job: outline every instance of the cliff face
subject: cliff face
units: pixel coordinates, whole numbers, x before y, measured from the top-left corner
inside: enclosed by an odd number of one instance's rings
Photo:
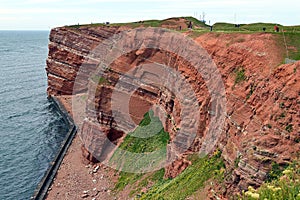
[[[220,148],[229,174],[227,182],[228,191],[240,191],[249,185],[258,186],[264,181],[273,161],[282,166],[291,161],[298,155],[300,138],[299,128],[300,122],[300,94],[299,71],[300,61],[294,64],[280,65],[282,59],[281,50],[277,48],[275,35],[269,34],[238,34],[206,33],[194,39],[197,44],[202,46],[211,56],[222,76],[226,93],[226,122],[221,134],[214,148]],[[188,61],[169,52],[160,50],[140,48],[117,58],[103,74],[95,81],[82,80],[76,88],[82,88],[75,93],[85,92],[88,84],[95,88],[94,93],[88,95],[86,110],[86,118],[83,123],[80,135],[84,146],[85,156],[91,160],[95,154],[100,155],[97,160],[106,160],[111,154],[112,148],[104,148],[110,139],[116,145],[125,133],[120,128],[116,128],[111,107],[111,99],[114,91],[121,95],[125,92],[124,88],[115,89],[121,76],[137,66],[149,63],[158,63],[165,64],[178,71],[190,84],[195,92],[200,116],[197,132],[190,148],[180,155],[176,155],[175,161],[166,167],[166,177],[175,177],[190,164],[185,158],[188,154],[199,151],[202,145],[202,139],[208,132],[208,126],[210,119],[211,96],[202,77],[195,70]],[[125,30],[131,30],[127,27],[101,27],[59,28],[53,29],[50,34],[49,55],[47,60],[48,88],[48,95],[71,95],[79,68],[84,69],[87,76],[96,69],[98,62],[89,58],[91,51],[104,41],[115,34]],[[144,84],[135,91],[130,98],[129,105],[129,113],[136,125],[151,106],[156,105],[162,106],[169,117],[161,117],[165,130],[169,132],[171,141],[175,138],[179,127],[181,106],[179,101],[171,90],[152,84]],[[163,44],[165,38],[161,37],[157,40]]]

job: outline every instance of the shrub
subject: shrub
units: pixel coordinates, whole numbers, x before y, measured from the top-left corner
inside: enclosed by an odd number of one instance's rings
[[[290,124],[286,126],[285,129],[287,132],[291,133],[293,130],[293,126],[294,125]]]
[[[260,188],[256,189],[249,187],[247,192],[243,192],[242,197],[238,199],[247,200],[259,199],[266,200],[264,199],[271,200],[300,200],[300,168],[299,161],[297,160],[292,163],[284,170],[279,174],[282,174],[275,179],[270,182],[262,184]],[[279,166],[278,166],[274,164],[275,168],[279,170]]]
[[[281,102],[279,106],[280,108],[284,108],[285,106],[284,102]]]
[[[246,80],[247,76],[246,78],[245,71],[245,70],[242,66],[242,68],[236,69],[235,72],[236,77],[235,78],[235,84],[237,84],[245,80]]]

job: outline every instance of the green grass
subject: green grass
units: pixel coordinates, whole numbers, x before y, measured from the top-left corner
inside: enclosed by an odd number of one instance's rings
[[[256,190],[251,187],[249,187],[247,192],[243,192],[242,196],[238,199],[247,200],[252,200],[256,199],[265,200],[263,199],[272,200],[300,200],[300,165],[299,161],[294,161],[291,165],[281,172],[279,176],[277,176],[277,178],[272,181],[268,183],[264,183],[260,188],[256,189]]]
[[[82,24],[78,24],[67,26],[65,27],[73,28],[78,29],[76,28],[84,27],[88,27],[107,26],[127,26],[132,28],[136,28],[141,26],[146,27],[161,27],[163,24],[168,25],[175,25],[175,22],[170,21],[172,20],[179,21],[180,18],[186,19],[188,21],[192,21],[195,28],[209,28],[207,27],[209,26],[204,23],[193,17],[172,17],[174,18],[170,18],[162,20],[154,20],[156,19],[150,20],[138,21],[134,22],[118,23],[112,23],[108,25],[101,23]]]
[[[247,76],[246,78],[245,71],[246,70],[242,67],[238,68],[235,70],[235,84],[238,84],[246,80]]]
[[[128,151],[135,153],[139,153],[152,152],[158,150],[162,148],[165,148],[170,138],[168,132],[165,132],[163,128],[162,124],[158,117],[154,117],[153,111],[150,111],[144,115],[144,119],[140,122],[139,126],[135,129],[135,131],[127,135],[122,143],[119,148]]]
[[[190,166],[178,176],[176,178],[158,181],[147,193],[142,195],[140,199],[164,199],[177,200],[184,199],[190,196],[202,188],[204,188],[207,181],[212,179],[219,180],[223,180],[224,176],[224,168],[225,168],[223,160],[221,158],[221,152],[218,151],[211,157],[206,156],[201,158],[197,155],[192,156],[191,160],[193,164]]]
[[[296,60],[300,60],[300,32],[287,32],[283,34],[285,35],[288,48],[292,48],[293,49],[288,49],[289,53],[288,57],[291,59]]]
[[[238,166],[241,160],[241,156],[238,156],[234,161],[234,167],[237,168],[238,168]]]
[[[226,32],[230,33],[234,32],[245,33],[254,33],[263,32],[263,28],[266,28],[266,32],[271,33],[278,36],[278,47],[283,49],[284,51],[283,59],[287,58],[287,57],[293,60],[300,60],[300,26],[284,26],[279,24],[271,23],[259,23],[245,24],[241,24],[239,28],[235,27],[235,24],[227,23],[215,23],[213,26],[213,32]],[[186,19],[188,24],[188,21],[192,21],[194,26],[194,31],[188,36],[195,38],[201,35],[201,34],[209,32],[209,26],[204,23],[193,17],[175,17],[163,20],[148,20],[135,22],[121,23],[113,23],[108,26],[111,26],[127,26],[131,28],[144,27],[161,27],[166,24],[171,25],[176,24],[175,20],[179,21],[180,18]],[[87,24],[79,25],[79,24],[68,26],[66,27],[77,29],[81,27],[88,27],[107,26],[102,23],[94,23],[92,24]],[[285,32],[286,41],[288,48],[288,55],[286,55],[285,46],[282,30]],[[279,27],[280,31],[279,33],[274,33],[274,26],[276,25]],[[181,31],[186,31],[185,29]]]
[[[290,133],[293,131],[293,125],[292,124],[288,124],[285,128],[286,131]]]
[[[70,28],[77,29],[81,27],[87,27],[85,26],[89,27],[93,27],[106,26],[105,24],[101,23],[93,23],[89,24],[79,24],[64,26]]]
[[[220,22],[221,23],[216,23],[212,26],[214,31],[230,32],[260,32],[264,31],[261,29],[266,28],[266,32],[274,32],[274,26],[276,25],[282,30],[286,31],[290,33],[299,33],[300,31],[300,26],[284,26],[279,24],[273,23],[257,23],[245,24],[241,24],[239,28],[235,27],[235,24]],[[140,27],[142,25],[145,27],[161,27],[163,23],[164,24],[167,24],[172,25],[172,21],[170,20],[178,20],[178,22],[180,18],[186,19],[188,23],[188,21],[192,21],[193,23],[194,29],[205,29],[209,32],[209,25],[206,24],[193,17],[189,16],[185,17],[174,17],[162,20],[149,20],[132,22],[122,23],[112,23],[108,25],[111,26],[128,26],[132,28]],[[88,27],[107,26],[106,24],[102,23],[92,23],[90,24],[78,24],[67,26],[65,27],[73,28]]]
[[[250,90],[246,97],[246,99],[249,99],[254,92],[256,88],[256,85],[254,84],[250,84]]]
[[[300,32],[300,26],[298,25],[294,26],[283,26],[282,28],[286,31],[294,33],[299,32]]]
[[[200,21],[197,19],[193,17],[181,17],[187,20],[192,22],[194,27],[197,28],[207,28],[208,30],[209,26],[210,25],[207,25],[201,21]]]
[[[286,117],[286,113],[284,112],[282,112],[278,117],[278,119],[282,119]]]
[[[144,21],[133,22],[123,23],[113,23],[109,25],[112,26],[128,26],[132,28],[136,28],[141,26],[142,24],[145,27],[160,27],[162,23],[162,21],[160,20],[148,20]]]
[[[208,32],[207,30],[203,29],[197,29],[195,30],[193,30],[190,34],[189,32],[188,36],[194,39]]]
[[[272,182],[272,181],[277,179],[281,176],[283,171],[287,166],[279,166],[279,164],[278,164],[274,162],[273,161],[271,170],[267,173],[267,177],[266,181],[268,182]]]
[[[188,21],[192,21],[195,28],[206,28],[209,26],[204,23],[200,21],[193,17],[172,17],[174,18],[170,18],[162,20],[149,20],[133,22],[125,23],[113,23],[109,25],[114,26],[128,26],[134,28],[141,26],[141,25],[145,27],[160,27],[163,25],[176,25],[176,22],[170,21],[172,20],[179,21],[180,18],[183,18],[187,20]]]
[[[90,27],[107,26],[127,26],[132,28],[136,28],[141,26],[142,25],[146,27],[160,27],[162,22],[162,20],[145,20],[147,21],[143,21],[143,23],[139,22],[140,21],[136,22],[116,23],[112,23],[107,25],[103,23],[99,23],[83,24],[78,24],[66,26],[66,27],[71,28],[77,29],[83,27]]]
[[[117,192],[123,190],[127,185],[131,191],[130,190],[130,195],[131,197],[139,193],[140,193],[141,189],[148,186],[152,184],[163,180],[164,175],[165,171],[166,170],[162,169],[151,173],[141,174],[143,173],[134,173],[120,172],[118,181],[115,186],[114,190]]]
[[[148,111],[144,116],[144,117],[140,123],[139,126],[146,126],[150,124],[151,122],[151,117]]]
[[[115,190],[119,191],[123,189],[126,185],[135,183],[136,182],[143,177],[145,177],[145,173],[128,173],[128,171],[135,171],[135,169],[139,170],[141,167],[147,167],[147,161],[154,160],[151,166],[155,166],[160,164],[160,162],[166,158],[166,147],[168,142],[170,138],[168,133],[164,131],[162,124],[158,117],[154,116],[152,109],[149,112],[145,114],[143,119],[135,130],[124,138],[124,140],[119,147],[114,153],[110,161],[112,164],[125,171],[120,173],[120,177],[116,185]]]
[[[296,33],[296,32],[300,32],[300,26],[284,26],[279,24],[271,23],[257,23],[245,24],[241,24],[239,28],[235,27],[235,24],[220,22],[222,23],[215,23],[214,26],[213,24],[214,30],[219,31],[239,32],[263,32],[263,28],[266,28],[266,32],[274,32],[274,26],[276,25],[278,26],[280,30],[284,30],[284,31]]]
[[[215,23],[213,26],[213,30],[216,31],[228,31],[232,32],[236,31],[240,31],[240,29],[235,27],[235,25],[230,23],[224,23],[220,22],[222,23]]]
[[[281,30],[283,26],[278,24],[272,23],[253,23],[251,24],[245,24],[241,26],[241,29],[245,31],[249,31],[260,32],[264,31],[261,29],[266,28],[266,32],[274,32],[274,26],[277,25]]]
[[[117,191],[123,190],[127,185],[133,184],[141,178],[144,174],[140,173],[134,173],[120,172],[119,176],[118,181],[115,186],[114,190]]]
[[[189,158],[193,164],[187,168],[184,172],[174,179],[163,179],[165,171],[164,168],[154,172],[144,173],[136,173],[120,172],[118,181],[115,186],[114,190],[117,192],[122,190],[127,186],[130,191],[130,195],[131,197],[135,196],[144,199],[183,199],[191,195],[205,186],[206,182],[211,179],[219,180],[223,180],[225,168],[223,160],[221,158],[221,152],[218,151],[210,157],[207,156],[200,158],[199,155],[194,155]],[[150,111],[144,115],[144,118],[134,132],[126,136],[119,148],[129,152],[142,153],[154,151],[158,149],[166,149],[166,146],[169,140],[169,135],[163,130],[162,125],[158,118],[153,115],[153,111]],[[139,135],[140,128],[146,128],[150,130],[157,130],[161,127],[160,133],[145,139],[133,136],[135,135]],[[121,159],[123,155],[120,155],[118,151],[116,151],[111,160],[115,161]],[[146,193],[141,193],[141,190],[146,187],[151,189]],[[129,164],[133,162],[137,163],[138,159],[134,161],[130,160]],[[162,156],[166,157],[166,154]]]
[[[91,78],[91,80],[94,82],[99,84],[97,85],[102,85],[109,84],[109,82],[105,77],[97,75],[93,75]]]

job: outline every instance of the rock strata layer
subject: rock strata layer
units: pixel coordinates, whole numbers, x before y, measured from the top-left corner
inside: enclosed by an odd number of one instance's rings
[[[224,83],[226,100],[226,121],[214,149],[220,148],[226,164],[226,171],[231,174],[226,182],[229,193],[244,190],[250,185],[257,187],[265,180],[273,162],[283,165],[288,163],[298,156],[300,145],[300,85],[299,81],[300,73],[300,61],[292,64],[280,65],[282,58],[280,50],[276,44],[276,35],[262,33],[242,34],[207,33],[193,39],[195,43],[206,50],[215,63]],[[139,66],[147,64],[160,64],[168,66],[179,73],[185,81],[189,83],[195,94],[195,100],[199,110],[198,127],[188,149],[180,154],[176,153],[175,161],[166,167],[166,177],[175,177],[191,164],[186,160],[186,156],[199,151],[204,143],[202,139],[209,132],[208,127],[212,114],[212,100],[211,95],[203,78],[195,69],[189,61],[171,52],[157,49],[140,48],[123,55],[114,60],[106,71],[95,77],[91,75],[98,66],[98,61],[92,58],[91,53],[95,48],[111,37],[123,31],[129,31],[130,27],[85,26],[77,28],[65,27],[53,29],[50,34],[49,53],[47,61],[48,89],[48,95],[72,95],[74,84],[78,84],[76,93],[86,92],[89,86],[94,88],[93,93],[87,93],[86,117],[83,123],[80,135],[83,143],[83,153],[91,161],[95,161],[94,155],[100,155],[97,160],[106,159],[110,157],[115,148],[106,148],[108,143],[119,144],[125,134],[124,130],[129,130],[127,121],[120,121],[117,127],[112,108],[112,103],[123,104],[116,99],[112,102],[113,95],[122,97],[129,95],[127,90],[131,87],[130,82],[122,77],[131,70]],[[165,113],[160,118],[166,131],[170,133],[171,143],[176,138],[181,120],[180,114],[182,109],[180,98],[167,88],[162,87],[158,84],[143,83],[130,95],[129,104],[129,114],[136,126],[148,110],[156,105]],[[80,80],[75,79],[80,70],[84,70],[87,78]],[[152,73],[148,75],[159,79],[159,74]],[[163,43],[165,38],[161,37],[157,40]],[[186,127],[192,128],[192,123]]]

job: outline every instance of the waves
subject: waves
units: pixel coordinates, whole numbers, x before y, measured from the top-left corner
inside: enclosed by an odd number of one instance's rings
[[[53,106],[47,99],[46,91],[47,83],[45,69],[45,60],[47,56],[48,32],[0,32],[0,108],[1,112],[0,119],[0,189],[0,199],[29,199],[40,180],[48,167],[63,139],[67,131],[66,127],[63,120],[55,110]]]

